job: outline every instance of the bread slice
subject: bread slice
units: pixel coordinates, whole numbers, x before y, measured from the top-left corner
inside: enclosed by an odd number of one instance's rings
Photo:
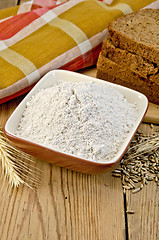
[[[128,67],[130,69],[133,71],[138,74],[142,77],[146,78],[148,75],[155,74],[158,70],[157,66],[156,68],[152,63],[149,63],[140,56],[129,52],[125,50],[119,49],[121,48],[116,48],[113,44],[110,38],[111,37],[109,37],[105,39],[102,45],[102,55],[104,55],[104,56],[118,64],[120,64],[126,71]]]
[[[155,63],[159,68],[159,9],[144,9],[137,12],[129,14],[115,20],[108,26],[108,30],[109,32],[114,45],[123,49],[141,56],[151,62]]]
[[[138,91],[146,95],[150,102],[157,104],[159,104],[159,93],[158,95],[159,89],[159,74],[155,75],[153,75],[149,78],[143,78],[141,77],[137,74],[130,70],[125,71],[121,65],[117,64],[109,59],[105,57],[100,53],[97,64],[97,73],[96,77],[104,80],[118,84]]]

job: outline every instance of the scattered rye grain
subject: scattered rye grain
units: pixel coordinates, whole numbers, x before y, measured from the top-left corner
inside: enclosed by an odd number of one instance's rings
[[[148,184],[149,181],[153,181],[157,183],[157,187],[159,184],[159,136],[157,135],[148,135],[137,132],[131,144],[123,158],[121,159],[120,163],[120,167],[113,171],[113,176],[117,175],[116,178],[120,176],[123,187],[124,193],[125,191],[126,190],[132,190],[132,193],[136,193],[140,191],[144,186]]]
[[[136,193],[140,191],[141,190],[140,186],[139,188],[135,188],[137,189],[132,190],[132,193]]]
[[[136,213],[132,210],[127,210],[126,213],[129,214],[133,214]]]

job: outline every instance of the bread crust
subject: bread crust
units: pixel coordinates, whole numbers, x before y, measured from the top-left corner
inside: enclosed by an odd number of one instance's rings
[[[138,91],[146,95],[150,102],[157,104],[159,104],[159,94],[158,96],[159,88],[159,74],[153,75],[151,77],[145,78],[140,77],[139,75],[129,69],[128,68],[126,72],[123,68],[123,67],[116,63],[105,57],[100,53],[97,64],[97,73],[96,77],[104,80],[118,84]]]
[[[134,19],[135,19],[136,14],[140,13],[138,12],[145,14],[145,15],[148,14],[155,12],[156,10],[159,16],[159,9],[144,9],[144,10],[129,14],[126,15],[121,18],[114,20],[110,25],[109,23],[108,30],[112,41],[115,46],[128,51],[136,54],[141,56],[151,62],[155,63],[159,68],[159,45],[158,48],[152,45],[152,43],[146,44],[141,41],[139,40],[141,39],[136,40],[124,33],[119,30],[117,26],[120,22],[125,21],[125,25],[129,18]],[[159,28],[157,28],[156,31],[159,32]],[[149,33],[145,31],[145,34],[149,34]],[[133,30],[132,28],[132,31],[135,31],[135,29]]]
[[[158,68],[153,65],[154,64],[148,62],[145,60],[140,56],[129,52],[125,50],[119,49],[121,48],[116,48],[113,44],[110,38],[111,37],[109,37],[105,39],[102,45],[102,55],[113,61],[118,64],[119,64],[126,70],[128,68],[138,74],[142,77],[146,78],[149,75],[157,73],[158,69]]]

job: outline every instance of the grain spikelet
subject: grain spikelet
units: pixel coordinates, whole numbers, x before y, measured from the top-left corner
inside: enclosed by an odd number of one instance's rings
[[[8,180],[9,186],[17,188],[20,184],[24,184],[26,185],[34,190],[40,182],[40,178],[41,172],[36,166],[36,162],[34,158],[27,154],[19,150],[13,146],[11,144],[8,139],[4,135],[2,130],[0,128],[0,157],[2,168],[2,174],[4,178],[3,181]]]

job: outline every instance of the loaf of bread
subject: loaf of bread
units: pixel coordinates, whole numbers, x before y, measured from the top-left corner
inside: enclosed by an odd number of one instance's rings
[[[148,97],[149,101],[155,103],[155,104],[159,104],[159,75],[153,75],[147,78],[143,78],[138,75],[138,74],[134,72],[129,69],[128,68],[126,72],[121,65],[120,65],[103,56],[102,53],[100,53],[97,64],[97,78],[98,78],[111,82],[139,91]]]
[[[129,52],[125,50],[123,50],[114,46],[112,41],[111,41],[110,37],[109,37],[105,39],[102,46],[102,53],[104,56],[118,64],[119,64],[126,70],[128,67],[133,71],[138,74],[142,77],[146,78],[149,75],[157,73],[158,69],[158,67],[155,67],[154,64],[151,63],[147,61],[142,57],[139,55],[134,54]]]
[[[126,15],[113,21],[108,27],[110,37],[104,40],[101,52],[98,59],[97,66],[97,78],[105,80],[128,87],[133,89],[139,91],[147,96],[150,102],[157,104],[159,104],[159,36],[159,9],[145,9],[137,12]]]
[[[158,67],[159,65],[159,9],[145,9],[134,13],[128,14],[122,17],[115,20],[108,26],[108,30],[114,45],[121,48],[122,49],[128,50],[130,52],[135,53],[150,61],[151,62],[156,63]]]

